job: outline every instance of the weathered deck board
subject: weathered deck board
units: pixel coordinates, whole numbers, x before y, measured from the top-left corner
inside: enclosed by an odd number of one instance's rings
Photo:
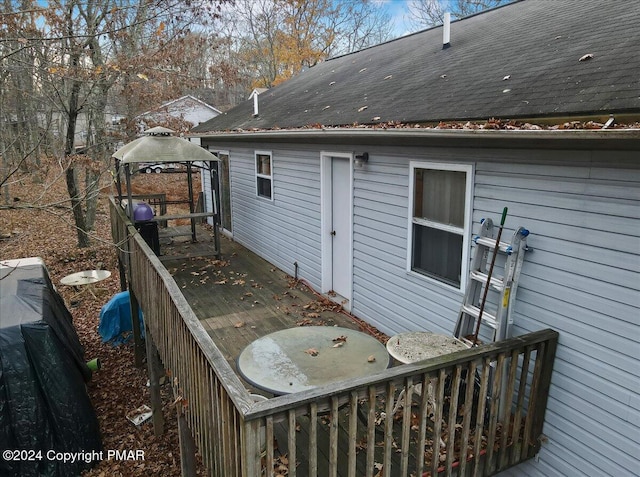
[[[222,238],[222,260],[163,256],[163,262],[174,278],[204,327],[214,340],[231,366],[235,371],[237,357],[246,346],[256,339],[276,331],[304,324],[338,326],[358,329],[357,323],[344,314],[330,310],[318,304],[318,296],[303,285],[297,285],[291,277],[236,243]],[[328,415],[318,416],[317,459],[318,475],[329,475],[330,447]],[[303,416],[297,419],[299,426],[296,433],[298,443],[296,460],[298,464],[297,476],[308,476],[310,418]],[[338,475],[348,476],[348,440],[341,431],[337,447]],[[273,428],[279,455],[288,455],[287,442],[288,428],[286,423],[276,423]],[[357,475],[365,475],[367,463],[365,450],[357,453],[356,461]],[[346,406],[341,409],[339,426],[344,429],[348,426],[348,415]],[[358,421],[357,440],[364,440],[367,432],[365,425]],[[383,449],[376,446],[376,462],[381,461]],[[265,393],[245,383],[251,392]],[[176,245],[176,249],[191,245],[185,242]],[[401,429],[396,423],[394,430],[397,436]],[[363,412],[367,413],[368,405],[364,404]],[[393,460],[397,462],[399,458],[394,455]]]
[[[193,310],[233,368],[235,369],[235,360],[243,349],[255,339],[276,331],[305,324],[339,326],[358,329],[357,324],[346,315],[327,309],[318,303],[318,297],[304,285],[294,283],[292,278],[256,255],[224,237],[221,245],[223,260],[216,260],[211,257],[188,258],[163,256],[163,262],[188,300]],[[182,244],[181,247],[200,244]],[[204,236],[201,231],[199,237]]]
[[[199,243],[193,244],[175,240],[164,244],[162,260],[203,325],[234,370],[236,370],[236,359],[243,349],[254,340],[273,332],[305,324],[336,326],[358,329],[357,323],[344,314],[329,310],[318,304],[318,297],[304,285],[296,285],[292,278],[269,263],[227,238],[221,239],[222,260],[215,260],[206,254],[214,243],[207,241],[206,231],[198,231]],[[329,439],[320,438],[318,450],[319,475],[326,473],[329,457]],[[274,430],[278,447],[282,455],[287,454],[287,431],[277,424]],[[300,431],[298,438],[305,441],[304,449],[308,449],[309,418],[300,418]],[[347,447],[345,442],[338,446],[339,462],[347,462]],[[204,256],[192,258],[183,256],[185,246],[193,249]],[[320,416],[318,426],[319,432],[328,434],[328,426],[321,424],[326,417]],[[298,476],[308,476],[308,468],[298,468]],[[308,463],[308,454],[298,455],[298,460]],[[250,392],[265,393],[245,383]],[[357,465],[365,466],[363,461]]]

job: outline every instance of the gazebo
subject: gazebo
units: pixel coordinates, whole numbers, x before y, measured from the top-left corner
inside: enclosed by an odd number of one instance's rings
[[[217,171],[213,164],[218,158],[205,149],[182,138],[174,136],[174,130],[162,127],[155,127],[145,131],[145,135],[127,144],[116,151],[112,156],[115,160],[115,173],[117,193],[120,204],[125,210],[131,221],[135,224],[131,182],[131,165],[145,162],[158,163],[177,163],[186,165],[187,174],[189,214],[157,215],[152,220],[156,222],[164,222],[168,220],[185,219],[191,219],[191,234],[192,242],[196,242],[196,221],[205,217],[213,217],[213,226],[216,255],[220,255],[218,228],[219,217],[217,203],[217,180],[213,179]],[[195,164],[204,174],[208,172],[210,182],[211,204],[213,204],[213,212],[196,212],[194,202],[192,168]],[[121,176],[122,171],[125,177],[126,190],[123,195]]]

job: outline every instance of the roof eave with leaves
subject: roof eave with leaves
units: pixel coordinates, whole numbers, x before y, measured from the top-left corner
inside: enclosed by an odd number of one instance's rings
[[[640,2],[602,2],[598,0],[583,0],[577,9],[574,2],[555,2],[551,9],[546,2],[524,1],[453,22],[451,26],[451,48],[442,49],[442,27],[437,27],[357,52],[323,62],[259,96],[258,115],[254,116],[253,101],[247,101],[192,130],[198,133],[212,131],[291,128],[389,123],[409,124],[448,121],[486,120],[490,118],[559,118],[629,114],[640,118],[640,77],[637,73],[637,46],[640,42]]]

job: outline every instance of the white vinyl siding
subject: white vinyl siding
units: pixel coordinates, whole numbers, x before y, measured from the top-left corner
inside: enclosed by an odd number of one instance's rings
[[[479,231],[482,218],[491,218],[498,224],[504,206],[509,210],[502,239],[508,242],[519,225],[531,230],[514,311],[514,335],[549,327],[561,333],[552,380],[544,431],[549,440],[544,443],[537,462],[533,459],[503,474],[514,476],[639,475],[640,419],[640,230],[640,167],[632,152],[476,150],[439,150],[422,151],[425,155],[455,158],[461,162],[475,157],[471,237]],[[410,215],[410,158],[416,159],[409,149],[403,155],[381,154],[370,148],[370,160],[366,170],[354,170],[354,287],[352,312],[389,334],[410,330],[428,330],[452,335],[463,295],[450,287],[405,272],[408,240],[406,215]],[[471,244],[469,258],[474,252]]]
[[[549,327],[560,333],[544,428],[546,438],[537,460],[530,460],[502,474],[512,477],[520,476],[639,475],[640,419],[640,168],[637,151],[428,148],[367,147],[370,159],[366,167],[353,170],[353,288],[352,313],[388,334],[411,330],[427,330],[452,335],[463,296],[462,291],[407,270],[408,217],[412,216],[411,161],[468,164],[472,161],[472,203],[468,240],[479,231],[482,218],[492,218],[496,224],[504,207],[509,209],[502,238],[506,242],[520,225],[531,231],[514,309],[514,336]],[[278,160],[273,202],[262,200],[255,195],[255,150],[265,145],[223,145],[230,148],[234,238],[290,275],[297,261],[300,275],[320,289],[320,151],[341,148],[327,143],[319,146],[280,145],[272,151]],[[474,253],[470,243],[465,265]]]
[[[509,206],[509,225],[515,217],[532,232],[528,243],[534,249],[526,255],[515,307],[514,335],[521,334],[547,327],[555,329],[560,335],[544,429],[548,442],[543,445],[538,462],[530,461],[504,473],[510,476],[637,475],[640,464],[637,453],[640,443],[640,367],[640,318],[640,171],[636,168],[613,168],[560,165],[502,164],[486,163],[477,165],[475,188],[474,222],[504,204]]]
[[[307,280],[315,287],[321,287],[320,220],[320,179],[319,151],[294,151],[286,149],[273,149],[271,157],[277,157],[277,169],[273,184],[273,200],[269,201],[256,195],[255,171],[255,149],[230,147],[231,190],[233,238],[237,241],[292,276],[295,270],[294,262],[298,264],[299,276]]]

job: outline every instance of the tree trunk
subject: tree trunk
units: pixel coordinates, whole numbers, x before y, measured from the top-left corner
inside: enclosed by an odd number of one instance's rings
[[[106,127],[105,120],[108,93],[111,86],[104,78],[99,81],[97,89],[97,93],[91,113],[92,118],[90,122],[91,126],[88,132],[87,145],[91,144],[91,155],[96,164],[92,167],[86,167],[86,222],[87,230],[92,230],[95,222],[98,201],[100,189],[99,182],[103,171],[108,168]]]
[[[78,247],[82,248],[90,246],[89,236],[87,233],[85,217],[82,207],[82,200],[78,186],[78,178],[75,164],[72,159],[68,164],[66,172],[66,178],[67,190],[70,198],[76,229],[78,241]],[[81,84],[80,80],[73,78],[69,100],[68,113],[68,122],[66,135],[64,155],[67,159],[75,153],[74,147],[74,143],[78,112],[78,102]],[[77,67],[78,61],[78,57],[74,56],[71,61],[72,67]]]

